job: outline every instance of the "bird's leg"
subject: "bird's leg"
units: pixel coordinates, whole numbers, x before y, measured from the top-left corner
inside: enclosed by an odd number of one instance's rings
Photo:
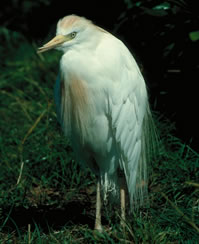
[[[126,190],[125,184],[125,180],[123,177],[120,182],[120,197],[121,213],[121,221],[120,223],[123,228],[125,225],[125,188]]]
[[[101,202],[100,187],[100,182],[99,179],[97,183],[96,198],[96,211],[95,226],[95,230],[99,230],[97,231],[102,232],[101,217]]]

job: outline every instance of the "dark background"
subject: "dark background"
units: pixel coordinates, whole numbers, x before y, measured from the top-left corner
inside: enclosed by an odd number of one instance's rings
[[[140,66],[149,88],[150,99],[153,110],[158,111],[165,116],[169,118],[170,123],[175,122],[176,129],[173,133],[178,137],[198,151],[199,131],[198,126],[199,122],[198,109],[198,88],[199,66],[198,56],[199,44],[199,38],[198,33],[193,37],[192,32],[199,31],[199,22],[198,5],[197,1],[173,0],[167,1],[149,0],[141,1],[127,0],[107,1],[103,0],[93,1],[76,1],[40,0],[36,1],[14,0],[8,1],[1,1],[0,16],[0,20],[1,26],[14,31],[22,33],[29,42],[34,42],[39,46],[54,35],[57,21],[62,17],[69,14],[76,14],[91,19],[97,24],[113,33],[125,42],[134,55]],[[3,48],[3,42],[0,47]]]

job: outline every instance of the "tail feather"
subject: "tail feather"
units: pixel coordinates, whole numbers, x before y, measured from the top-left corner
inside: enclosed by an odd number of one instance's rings
[[[134,195],[133,200],[134,201],[131,205],[131,207],[133,203],[134,208],[137,208],[137,206],[140,206],[146,203],[147,198],[148,194],[148,176],[147,167],[152,159],[154,157],[157,145],[157,136],[154,122],[148,103],[142,126],[141,145],[141,152],[138,165],[138,169],[136,179],[136,183]],[[130,198],[131,200],[131,195]]]

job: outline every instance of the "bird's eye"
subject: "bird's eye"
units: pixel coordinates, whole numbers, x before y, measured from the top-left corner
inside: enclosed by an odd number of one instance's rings
[[[73,32],[70,34],[71,38],[75,38],[75,37],[77,33],[78,32]]]

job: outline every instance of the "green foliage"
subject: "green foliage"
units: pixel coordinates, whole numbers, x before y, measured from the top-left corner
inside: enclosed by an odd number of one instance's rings
[[[199,39],[199,31],[192,31],[194,32],[190,32],[189,35],[190,39],[193,41],[198,41]]]
[[[101,234],[93,232],[95,201],[95,178],[88,169],[81,170],[75,161],[70,144],[62,134],[58,123],[56,119],[55,108],[53,100],[53,88],[57,73],[60,54],[54,51],[44,54],[36,54],[36,44],[31,45],[19,33],[10,31],[5,28],[0,28],[0,37],[5,47],[1,48],[0,73],[0,156],[0,243],[118,243],[197,243],[198,239],[199,217],[198,187],[199,175],[199,155],[188,146],[184,145],[181,141],[170,134],[172,127],[169,121],[165,121],[157,122],[160,131],[161,139],[158,146],[160,150],[156,160],[150,166],[151,174],[149,188],[150,208],[143,208],[138,212],[130,215],[126,224],[125,231],[120,228],[117,208],[113,209],[105,208],[103,215],[103,220],[105,232]]]

